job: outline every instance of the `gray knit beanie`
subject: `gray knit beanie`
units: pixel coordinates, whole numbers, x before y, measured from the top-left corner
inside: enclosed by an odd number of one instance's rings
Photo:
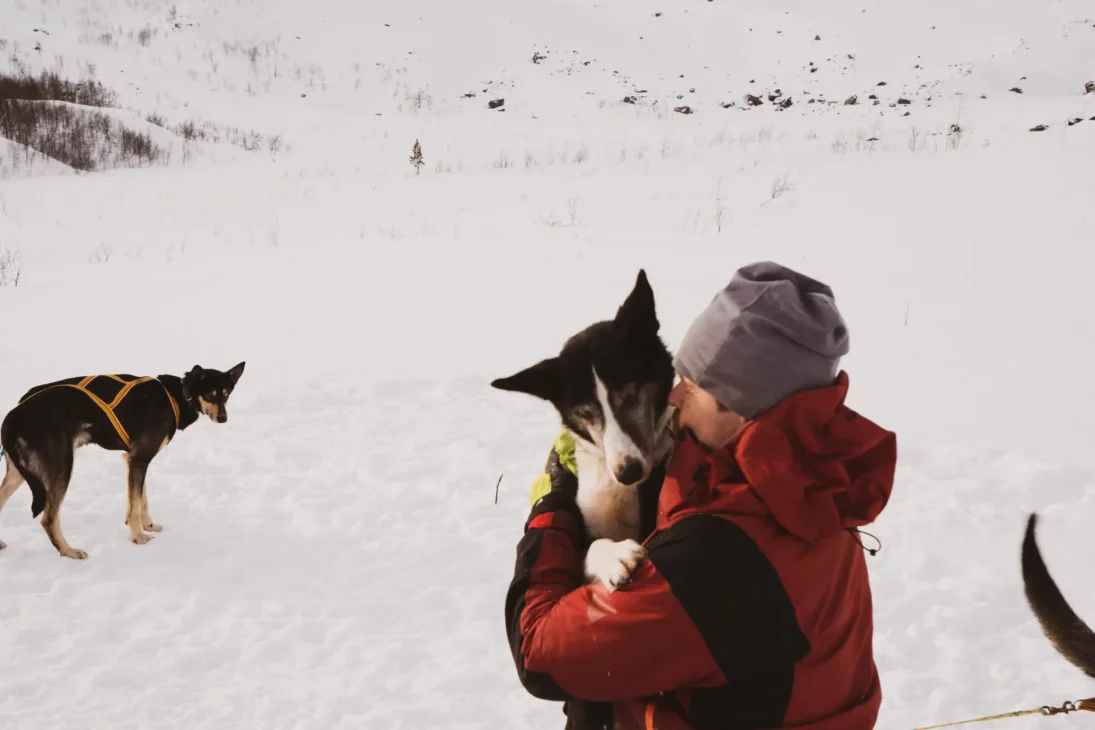
[[[796,392],[832,385],[839,371],[839,359],[849,352],[849,334],[829,286],[772,262],[757,262],[737,270],[726,288],[719,292],[686,332],[673,364],[676,371],[713,395],[719,403],[750,420]]]

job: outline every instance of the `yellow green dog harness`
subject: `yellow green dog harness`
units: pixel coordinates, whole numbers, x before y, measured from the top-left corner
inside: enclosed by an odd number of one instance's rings
[[[554,442],[543,472],[534,480],[530,491],[530,507],[552,490],[553,480],[569,478],[577,479],[578,471],[573,437],[568,430],[563,429],[559,434]],[[565,469],[565,471],[555,469],[555,461]]]

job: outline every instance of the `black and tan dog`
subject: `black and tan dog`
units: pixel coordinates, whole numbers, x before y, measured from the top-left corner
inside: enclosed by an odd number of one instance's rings
[[[32,516],[43,514],[41,523],[53,545],[63,557],[82,559],[88,554],[69,545],[62,533],[58,514],[71,478],[75,449],[92,443],[108,450],[121,451],[128,466],[128,506],[126,519],[132,543],[144,544],[153,538],[144,531],[159,532],[162,528],[151,520],[145,490],[145,478],[150,462],[180,430],[186,429],[202,414],[221,424],[227,420],[226,403],[245,368],[243,361],[226,372],[196,366],[183,376],[136,377],[129,375],[103,375],[72,378],[37,386],[26,393],[0,424],[0,454],[6,454],[7,469],[0,487],[0,509],[25,480],[32,492]]]

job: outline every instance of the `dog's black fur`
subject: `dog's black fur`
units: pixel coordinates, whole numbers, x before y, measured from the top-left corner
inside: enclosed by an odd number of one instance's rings
[[[60,555],[80,559],[88,557],[83,551],[70,548],[61,531],[58,514],[71,478],[75,449],[92,442],[107,450],[122,451],[128,466],[128,503],[127,518],[131,541],[141,545],[152,538],[141,530],[157,532],[162,528],[153,523],[148,513],[145,479],[149,463],[179,430],[184,430],[204,414],[220,424],[227,420],[226,403],[244,370],[243,361],[226,372],[196,366],[182,377],[162,375],[134,386],[113,411],[131,440],[128,447],[105,412],[86,393],[71,387],[53,387],[78,384],[85,378],[77,377],[44,384],[30,389],[7,415],[0,427],[0,445],[7,458],[7,471],[0,485],[0,509],[25,480],[32,491],[32,516],[43,514],[41,524]],[[108,404],[124,384],[102,375],[87,387]],[[171,395],[178,408],[178,424],[174,408],[165,391]],[[131,375],[116,375],[125,382],[138,379]]]
[[[592,444],[601,442],[594,434],[603,434],[609,415],[644,454],[655,452],[659,434],[651,430],[650,413],[660,414],[666,410],[675,375],[670,352],[660,337],[654,294],[645,271],[640,268],[632,290],[618,309],[614,319],[595,322],[568,338],[560,352],[514,374],[491,382],[492,387],[506,391],[525,393],[549,402],[555,407],[563,426],[580,439]],[[640,543],[653,528],[663,464],[649,463],[644,466],[657,478],[645,474],[637,462],[615,475],[618,480],[637,481],[642,477],[647,480],[635,487],[640,505],[639,534],[631,536]],[[572,699],[565,702],[566,730],[610,730],[615,722],[612,703]],[[610,415],[598,401],[593,370],[605,385]],[[587,523],[591,515],[582,512]],[[653,509],[643,509],[644,502]]]
[[[1047,638],[1062,656],[1090,677],[1095,678],[1095,633],[1072,609],[1061,593],[1045,565],[1037,545],[1035,534],[1037,515],[1033,514],[1029,517],[1021,554],[1022,573],[1026,597]]]

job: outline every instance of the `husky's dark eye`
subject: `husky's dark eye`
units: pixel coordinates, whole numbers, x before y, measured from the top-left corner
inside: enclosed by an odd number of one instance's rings
[[[593,422],[596,417],[596,410],[590,406],[579,406],[574,412],[577,419],[588,422]]]

